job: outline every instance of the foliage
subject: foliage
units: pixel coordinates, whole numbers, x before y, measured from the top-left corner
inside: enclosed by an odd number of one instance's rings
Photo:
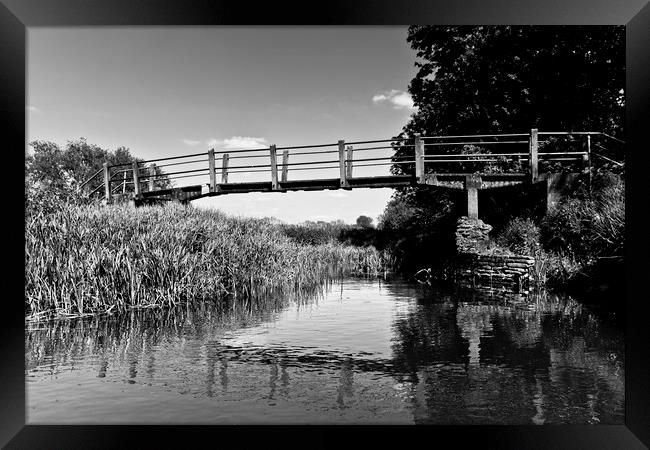
[[[455,250],[454,238],[455,222],[458,213],[453,192],[422,188],[418,189],[411,188],[395,192],[380,218],[378,226],[379,233],[377,247],[390,253],[398,269],[409,272],[433,265],[441,264],[451,256]]]
[[[173,307],[189,301],[240,302],[261,302],[274,295],[316,288],[334,277],[345,275],[376,274],[382,269],[383,256],[372,247],[360,248],[333,243],[318,245],[300,245],[285,236],[280,227],[266,220],[233,218],[217,212],[200,210],[173,204],[162,207],[133,208],[123,205],[96,206],[92,205],[79,206],[64,204],[53,212],[35,211],[25,219],[25,302],[28,313],[88,314],[142,307]]]
[[[415,219],[416,212],[412,206],[403,198],[394,194],[386,206],[383,213],[379,218],[378,227],[383,230],[398,230],[406,228],[409,223]]]
[[[26,203],[33,202],[38,202],[44,199],[54,198],[60,201],[79,203],[83,198],[80,188],[82,184],[97,172],[101,170],[104,162],[113,165],[123,164],[128,166],[135,161],[142,162],[143,160],[132,156],[128,148],[119,147],[113,151],[107,150],[93,144],[88,144],[84,138],[73,141],[68,141],[63,150],[54,142],[38,140],[30,142],[33,154],[26,154],[25,161],[26,191]],[[166,188],[171,186],[169,179],[163,174],[160,168],[156,168],[157,176],[154,185],[158,188]],[[84,187],[87,193],[103,185],[103,178],[99,175]],[[128,193],[133,191],[133,184],[127,184],[125,189]]]
[[[560,253],[548,252],[541,248],[537,248],[533,256],[535,256],[535,262],[532,268],[532,278],[535,285],[539,288],[544,287],[548,288],[561,287],[565,287],[579,276],[584,275],[584,265],[579,262],[574,258],[564,253]]]
[[[307,221],[301,224],[281,224],[280,226],[284,234],[299,244],[317,245],[331,243],[339,243],[344,245],[365,247],[378,245],[378,231],[373,227],[364,227],[357,225],[350,225],[340,221],[325,222],[321,221],[315,222],[311,221]]]
[[[418,26],[409,27],[407,40],[417,53],[417,74],[410,83],[409,90],[417,109],[403,129],[400,137],[421,133],[427,136],[525,132],[534,127],[545,130],[576,130],[601,131],[617,137],[623,136],[625,72],[624,27],[620,26]],[[396,157],[413,153],[413,147],[396,147]],[[414,167],[394,165],[394,173],[411,173]]]
[[[622,255],[624,250],[625,210],[625,187],[622,177],[609,173],[594,177],[591,193],[585,190],[561,203],[547,215],[542,223],[542,235],[544,246],[550,250],[558,252],[564,252],[578,259],[587,261],[596,257],[605,256]]]
[[[338,242],[341,236],[342,231],[350,227],[341,221],[329,222],[320,221],[316,222],[311,221],[307,221],[301,224],[281,224],[280,227],[283,233],[297,243],[311,245],[317,245]]]
[[[368,216],[362,215],[356,219],[356,222],[357,226],[364,228],[369,228],[373,227],[372,223],[374,219]]]
[[[525,130],[534,126],[550,130],[594,129],[618,136],[622,134],[625,75],[624,26],[462,26],[456,27],[410,26],[407,40],[418,55],[418,72],[408,88],[419,111],[411,125],[422,124],[416,128],[440,134],[459,133],[506,132],[512,130]]]
[[[496,238],[496,242],[500,245],[507,248],[516,254],[529,255],[534,255],[540,244],[540,231],[538,226],[530,218],[515,218],[506,225]]]
[[[517,217],[509,221],[497,236],[496,240],[499,245],[519,254],[526,254],[534,256],[536,260],[533,270],[533,278],[539,286],[565,286],[570,282],[574,282],[580,277],[584,278],[598,272],[595,268],[602,257],[622,257],[624,246],[625,214],[624,183],[620,175],[609,173],[602,173],[594,177],[591,191],[585,185],[573,196],[566,199],[545,215],[538,225],[530,217]]]

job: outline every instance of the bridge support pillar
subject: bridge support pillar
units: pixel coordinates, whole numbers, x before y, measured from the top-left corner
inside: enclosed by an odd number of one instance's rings
[[[478,189],[480,189],[481,183],[481,176],[474,174],[470,175],[467,175],[465,181],[465,190],[467,197],[467,217],[471,218],[478,219]]]

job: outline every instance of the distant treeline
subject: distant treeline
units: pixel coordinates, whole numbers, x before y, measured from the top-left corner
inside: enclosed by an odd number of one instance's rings
[[[303,244],[315,245],[331,243],[338,243],[357,246],[365,246],[374,245],[377,233],[377,230],[373,227],[368,225],[364,226],[347,224],[339,220],[330,222],[320,221],[316,222],[312,221],[307,221],[300,224],[281,224],[280,226],[284,234],[296,242]]]

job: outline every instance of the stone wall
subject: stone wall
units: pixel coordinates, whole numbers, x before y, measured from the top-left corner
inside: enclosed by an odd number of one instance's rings
[[[456,247],[458,253],[474,253],[479,252],[485,249],[489,243],[489,234],[492,229],[492,226],[483,222],[479,219],[473,219],[463,216],[458,219],[456,233]]]
[[[462,216],[458,221],[456,234],[457,256],[454,263],[453,272],[454,281],[461,286],[466,287],[521,293],[527,293],[530,289],[531,269],[535,261],[533,257],[522,255],[516,255],[504,250],[491,247],[489,236],[492,227],[478,219],[472,219]]]
[[[457,256],[454,274],[455,280],[459,285],[467,287],[493,289],[519,293],[528,292],[530,288],[530,270],[534,263],[534,258],[528,256],[496,254],[492,255],[476,253],[464,253]]]

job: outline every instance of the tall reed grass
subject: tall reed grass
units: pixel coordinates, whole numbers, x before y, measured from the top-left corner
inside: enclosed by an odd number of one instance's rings
[[[361,248],[332,243],[324,245],[301,245],[288,238],[278,226],[266,220],[231,217],[215,211],[200,210],[173,204],[168,206],[134,208],[124,205],[96,206],[78,206],[64,205],[53,212],[33,212],[25,218],[25,237],[26,313],[31,316],[53,313],[61,315],[83,315],[145,307],[173,307],[189,301],[206,301],[252,303],[277,295],[313,290],[335,277],[379,273],[382,269],[382,256],[373,248]]]

